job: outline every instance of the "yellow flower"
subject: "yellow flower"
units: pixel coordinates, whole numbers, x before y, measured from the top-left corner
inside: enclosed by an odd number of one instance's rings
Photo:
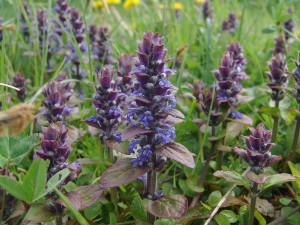
[[[92,4],[92,5],[94,8],[98,8],[102,9],[104,7],[103,2],[104,1],[105,1],[107,5],[116,5],[121,3],[121,0],[105,0],[101,1],[103,0],[97,0],[99,1],[94,1]]]
[[[204,0],[195,0],[196,3],[204,3],[206,1]]]
[[[183,5],[179,2],[176,2],[172,4],[172,8],[178,10],[179,10],[183,9]]]
[[[300,29],[296,29],[294,32],[295,35],[299,37],[300,37]]]
[[[140,4],[140,0],[126,0],[124,4],[124,8],[127,9],[128,9],[133,6],[135,5],[139,5]]]

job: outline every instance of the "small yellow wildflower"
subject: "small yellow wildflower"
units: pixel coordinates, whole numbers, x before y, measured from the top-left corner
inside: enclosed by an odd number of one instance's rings
[[[138,5],[140,4],[140,0],[126,0],[124,4],[124,8],[127,9],[128,9],[133,6]]]
[[[200,3],[200,4],[205,2],[205,0],[195,0],[196,3]]]
[[[300,29],[296,29],[294,32],[295,35],[299,37],[300,37]]]
[[[103,0],[97,0],[99,1],[94,1],[92,4],[92,5],[94,8],[98,8],[102,9],[104,7],[103,2],[104,1],[105,1],[107,5],[116,5],[121,3],[121,0],[105,0],[101,1]]]
[[[172,4],[172,8],[178,10],[179,10],[183,9],[183,5],[179,2],[176,2]]]
[[[159,4],[158,7],[160,9],[164,9],[165,5],[164,7],[164,4]]]

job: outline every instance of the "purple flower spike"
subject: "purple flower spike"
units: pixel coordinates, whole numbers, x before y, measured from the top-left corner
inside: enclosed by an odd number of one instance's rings
[[[17,91],[17,95],[20,100],[23,101],[25,100],[26,93],[26,89],[25,84],[26,86],[27,81],[24,76],[24,74],[20,72],[16,72],[13,78],[13,86],[14,86],[20,89],[21,90]]]
[[[209,19],[211,23],[212,21],[213,23],[214,17],[214,15],[211,8],[210,2],[207,0],[203,3],[202,8],[202,12],[204,20],[205,20]]]
[[[25,16],[21,12],[20,18],[21,26],[21,30],[27,42],[28,40],[29,42],[30,37],[30,33],[29,28],[26,22]],[[27,17],[30,19],[31,16],[30,13],[28,6],[23,0],[22,2],[24,9],[25,12]]]
[[[268,62],[269,67],[270,69],[271,70],[267,72],[267,74],[270,80],[270,83],[266,84],[271,88],[272,92],[272,99],[275,101],[279,101],[283,99],[284,97],[284,89],[286,85],[287,79],[287,74],[288,70],[286,64],[282,55],[278,54],[273,57],[272,56],[272,60]]]
[[[126,116],[130,124],[127,129],[132,129],[133,126],[137,131],[135,138],[131,140],[128,149],[130,153],[137,153],[138,157],[132,160],[132,166],[150,166],[151,157],[155,154],[157,149],[161,148],[165,145],[172,143],[175,136],[175,131],[174,124],[181,120],[174,118],[182,115],[179,111],[175,110],[176,102],[174,95],[176,91],[172,84],[168,81],[168,77],[172,75],[174,71],[167,68],[166,63],[169,59],[166,59],[167,50],[163,44],[163,38],[157,33],[146,31],[142,40],[138,42],[138,46],[137,55],[138,61],[135,68],[132,69],[131,74],[135,77],[134,82],[133,101],[130,106],[131,106],[126,113]],[[147,134],[139,132],[140,131],[146,131]]]
[[[236,14],[234,12],[230,12],[227,19],[223,21],[222,25],[222,29],[223,31],[227,31],[231,33],[234,33],[237,28],[238,24],[238,22]]]
[[[251,135],[245,137],[246,147],[247,145],[247,150],[241,149],[237,147],[234,147],[234,152],[242,157],[242,159],[248,163],[251,167],[251,171],[258,175],[259,174],[263,173],[264,168],[271,166],[275,162],[282,159],[281,156],[276,156],[271,155],[270,149],[276,144],[270,143],[272,134],[272,130],[266,130],[263,124],[259,124],[256,129],[250,128]]]
[[[246,67],[247,62],[244,56],[243,49],[240,44],[239,42],[232,42],[231,44],[227,46],[227,51],[230,52],[235,63],[236,68],[238,71],[242,70],[244,71]],[[247,78],[247,76],[246,76],[241,79],[243,79]]]
[[[106,141],[121,141],[120,135],[117,131],[121,121],[122,111],[120,107],[120,96],[118,95],[119,91],[118,87],[113,79],[114,71],[114,67],[103,67],[101,71],[97,75],[97,79],[100,86],[96,87],[96,92],[93,97],[93,102],[97,115],[84,120],[87,124],[99,130],[100,134],[99,138],[103,143]]]
[[[43,110],[43,114],[48,121],[51,122],[61,121],[65,121],[67,116],[72,112],[72,109],[68,107],[66,103],[72,95],[73,93],[73,89],[74,84],[71,83],[67,84],[62,84],[55,81],[50,81],[47,85],[43,92],[45,99],[43,103],[44,108]]]
[[[45,160],[49,159],[50,163],[48,169],[48,173],[47,175],[49,179],[56,173],[65,168],[69,168],[73,171],[70,175],[65,182],[71,181],[77,177],[75,176],[81,172],[80,165],[76,164],[76,166],[70,166],[74,164],[66,162],[69,156],[72,149],[71,142],[67,137],[68,130],[62,122],[50,123],[49,127],[42,127],[42,133],[38,136],[40,137],[42,150],[37,150],[35,153],[34,158],[41,158]]]
[[[282,35],[278,35],[274,40],[275,40],[275,48],[272,50],[275,56],[277,54],[281,54],[285,55],[286,53],[285,41]]]
[[[118,59],[118,69],[117,73],[118,85],[121,90],[124,94],[132,92],[133,86],[131,71],[133,70],[136,59],[133,57],[129,55],[123,54],[121,54]]]

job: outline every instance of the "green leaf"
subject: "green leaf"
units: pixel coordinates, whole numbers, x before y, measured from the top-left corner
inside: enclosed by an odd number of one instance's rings
[[[48,181],[46,186],[47,188],[42,191],[39,195],[35,197],[34,201],[35,201],[43,197],[49,193],[49,192],[53,191],[55,187],[56,187],[68,177],[71,172],[70,170],[66,168],[60,171],[51,177]]]
[[[17,136],[6,136],[0,137],[0,150],[1,148],[0,155],[0,167],[4,167],[8,160],[10,160],[14,163],[18,165],[21,161],[28,153],[38,142],[38,137],[37,133],[32,135],[24,138],[25,137]]]
[[[286,206],[290,204],[293,199],[282,197],[284,198],[280,198],[279,201],[281,204]]]
[[[274,33],[277,29],[278,28],[274,25],[270,25],[268,26],[264,28],[263,27],[262,33],[267,34]]]
[[[249,214],[249,210],[248,206],[244,205],[240,207],[239,212],[239,221],[240,221],[239,225],[248,225],[249,223],[248,224]]]
[[[110,221],[110,225],[117,225],[117,221],[116,217],[114,213],[110,212],[109,215]]]
[[[227,170],[225,171],[223,170],[218,170],[220,171],[216,171],[213,175],[219,177],[220,177],[231,183],[234,183],[238,185],[241,185],[247,188],[248,190],[250,187],[250,181],[244,176],[243,176],[235,171],[231,171]]]
[[[145,221],[147,220],[147,213],[143,206],[142,200],[141,200],[140,196],[135,196],[137,197],[133,197],[135,198],[133,199],[131,208],[132,214],[135,219],[137,219]]]
[[[290,223],[288,224],[294,225],[298,225],[300,220],[300,213],[298,212],[295,213],[287,218],[286,220]],[[283,207],[281,210],[281,215],[287,214],[290,211],[294,209],[291,207]]]
[[[230,223],[227,217],[223,215],[219,214],[220,215],[215,216],[215,218],[214,218],[219,225],[230,225]]]
[[[289,160],[288,164],[290,168],[292,175],[300,177],[300,172],[296,166],[297,165],[295,165],[291,162]],[[300,181],[295,181],[293,184],[294,188],[298,195],[300,195]]]
[[[23,189],[21,184],[17,181],[7,176],[0,176],[0,186],[5,190],[11,194],[13,196],[20,200],[22,200],[28,202],[27,194],[26,193]]]
[[[204,191],[204,188],[203,187],[199,187],[198,184],[199,180],[199,176],[195,175],[191,175],[187,178],[186,182],[187,186],[193,191],[197,193],[200,193]]]
[[[24,191],[25,191],[28,197],[30,202],[32,202],[37,199],[38,196],[44,191],[46,184],[46,176],[47,172],[46,163],[43,159],[37,159],[33,161],[33,162],[25,176],[22,182],[22,187]]]
[[[238,216],[233,211],[229,210],[222,210],[220,213],[220,215],[222,215],[226,216],[228,220],[230,223],[234,223],[238,221]]]
[[[179,218],[183,216],[186,213],[188,205],[188,201],[187,200],[184,196],[180,195],[166,195],[166,196],[154,201],[147,199],[143,199],[143,204],[146,210],[152,214],[158,217],[167,219],[170,218]]]
[[[221,199],[222,197],[222,195],[220,191],[214,191],[209,195],[208,200],[208,205],[211,207],[215,207]]]
[[[13,179],[6,176],[0,176],[0,185],[8,192],[15,197],[28,203],[31,203],[35,201],[40,194],[44,190],[46,183],[46,164],[44,160],[40,159],[37,159],[33,161],[33,162],[25,176],[23,180],[19,182]]]
[[[268,180],[264,183],[260,185],[260,187],[263,191],[264,190],[274,185],[288,182],[293,181],[300,181],[300,177],[291,175],[286,173],[281,173],[283,174],[279,174],[271,175]]]
[[[257,211],[255,211],[254,215],[257,220],[258,220],[259,224],[260,225],[266,225],[267,224],[265,218]]]
[[[266,106],[264,106],[260,108],[259,111],[260,113],[264,113],[271,116],[280,116],[280,109],[278,108]]]
[[[56,217],[55,213],[52,213],[49,207],[48,208],[46,204],[38,203],[34,203],[30,208],[25,217],[25,220],[32,222],[37,223],[47,222],[52,220]]]
[[[154,224],[155,225],[175,225],[176,223],[174,220],[170,219],[159,219],[155,221]]]

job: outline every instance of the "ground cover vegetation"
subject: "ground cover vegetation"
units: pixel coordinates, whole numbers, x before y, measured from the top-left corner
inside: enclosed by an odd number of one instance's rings
[[[300,122],[300,14],[297,0],[275,0],[253,1],[241,0],[217,1],[191,0],[187,1],[163,0],[47,0],[1,0],[0,6],[0,224],[14,225],[19,224],[67,225],[110,224],[168,225],[175,224],[233,225],[276,224],[297,225],[300,219],[300,152],[299,144]]]

